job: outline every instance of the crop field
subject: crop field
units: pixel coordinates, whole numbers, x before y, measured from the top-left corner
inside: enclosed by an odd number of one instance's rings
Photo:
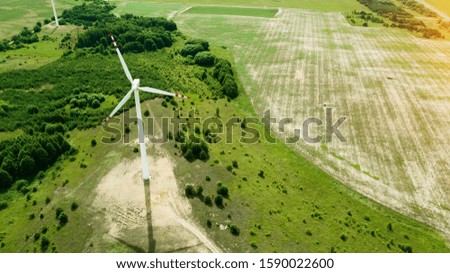
[[[250,18],[226,16],[181,14],[175,19],[182,31],[193,36],[207,38],[217,44],[228,46],[235,57],[239,74],[251,101],[260,115],[268,108],[276,118],[291,117],[293,121],[289,128],[302,128],[302,122],[309,117],[317,117],[325,121],[324,106],[333,107],[334,122],[341,116],[349,117],[340,129],[348,142],[342,144],[335,137],[332,142],[308,145],[301,141],[295,143],[296,148],[330,173],[340,178],[351,187],[379,202],[429,224],[448,234],[450,214],[449,159],[449,120],[450,54],[448,41],[434,41],[415,38],[406,32],[381,28],[350,27],[340,13],[322,13],[282,8],[276,19]],[[314,133],[321,133],[323,126]],[[293,136],[292,130],[286,135]]]
[[[0,22],[1,26],[0,31],[0,39],[7,38],[15,34],[24,27],[32,27],[37,21],[41,21],[45,19],[50,19],[53,15],[51,0],[22,1],[12,0],[4,0],[0,2]],[[81,2],[77,0],[60,0],[55,3],[58,14],[61,14],[63,10]]]
[[[277,9],[248,8],[225,7],[219,6],[195,6],[184,12],[190,14],[195,14],[224,15],[247,16],[262,17],[273,18],[278,11]]]
[[[423,2],[426,2],[437,8],[441,11],[450,16],[450,4],[448,1],[434,0],[423,0]]]

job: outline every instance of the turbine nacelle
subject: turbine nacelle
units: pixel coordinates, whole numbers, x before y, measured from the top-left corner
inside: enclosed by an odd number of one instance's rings
[[[140,86],[140,79],[134,79],[132,82],[132,89],[135,90],[139,88]]]

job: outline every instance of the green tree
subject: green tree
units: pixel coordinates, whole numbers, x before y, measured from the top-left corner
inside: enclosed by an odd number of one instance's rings
[[[12,176],[6,171],[2,169],[0,169],[0,189],[6,189],[10,187],[12,183]]]

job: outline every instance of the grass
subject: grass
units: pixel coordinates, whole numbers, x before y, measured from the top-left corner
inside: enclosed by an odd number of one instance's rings
[[[226,249],[236,252],[254,251],[263,252],[329,252],[332,248],[340,252],[400,252],[399,244],[412,246],[414,252],[450,252],[442,237],[430,228],[384,207],[344,186],[340,182],[317,167],[290,147],[280,143],[270,144],[263,140],[252,145],[235,142],[229,144],[221,143],[210,145],[211,159],[207,162],[190,163],[175,154],[174,142],[165,144],[165,148],[176,163],[176,176],[182,186],[186,184],[203,185],[205,195],[216,195],[218,181],[229,187],[229,196],[225,201],[225,208],[208,207],[195,198],[192,202],[194,215],[216,241]],[[69,141],[80,151],[73,162],[64,158],[47,171],[43,179],[33,181],[29,188],[37,188],[28,197],[14,190],[0,194],[0,200],[8,201],[8,208],[0,212],[0,218],[9,220],[0,222],[0,233],[5,234],[0,252],[39,252],[39,241],[34,242],[33,236],[47,226],[46,237],[50,239],[50,251],[65,252],[128,252],[128,248],[104,238],[108,231],[103,228],[103,211],[91,211],[91,205],[95,197],[95,188],[102,177],[123,159],[136,157],[131,148],[121,143],[113,145],[99,144],[95,147],[91,147],[91,140],[101,138],[101,132],[93,129],[84,131],[71,131]],[[174,80],[192,92],[190,101],[181,103],[184,111],[195,107],[202,118],[213,116],[219,108],[222,121],[234,117],[255,117],[252,103],[244,93],[235,101],[205,99],[209,92],[204,83],[194,76],[203,68],[178,65],[183,59],[176,55],[174,59],[167,57],[182,45],[178,42],[174,49],[162,50],[156,53],[126,54],[127,63],[136,70],[140,67],[155,65],[163,77]],[[228,35],[230,49],[233,42],[250,43],[257,35],[249,28],[243,28],[241,33],[232,33],[225,18],[215,18],[216,22],[209,27]],[[161,99],[144,103],[143,112],[148,106],[159,116],[173,116],[173,110],[161,107]],[[68,224],[59,230],[54,214],[57,207],[62,207],[69,218]],[[221,231],[217,225],[234,223],[241,231],[239,236],[233,236],[227,231]],[[244,84],[248,84],[251,80],[242,60],[236,64]],[[232,52],[224,48],[213,46],[212,51],[215,55],[232,59]],[[234,128],[233,136],[236,141],[241,135],[239,123]],[[235,159],[239,166],[230,172],[225,169]],[[77,202],[79,208],[74,211],[70,209],[72,202]],[[91,62],[100,66],[102,62],[94,56]],[[39,55],[28,48],[22,54]],[[131,130],[131,139],[136,139],[135,126]],[[388,231],[386,227],[391,222],[394,232]],[[262,133],[263,128],[259,123],[254,126]],[[208,219],[213,223],[211,228],[205,227]],[[275,46],[266,50],[275,54]],[[30,221],[28,216],[34,213],[36,217]],[[84,164],[88,167],[82,170],[79,164]],[[211,176],[211,181],[205,181],[205,176]],[[257,175],[263,169],[264,176]]]
[[[0,39],[9,38],[20,31],[24,27],[33,27],[38,20],[42,22],[45,18],[50,19],[53,15],[52,5],[50,0],[41,1],[29,0],[23,0],[19,1],[15,0],[4,0],[0,2],[0,23],[2,26],[0,29]],[[62,14],[63,10],[72,6],[81,4],[84,0],[60,0],[55,2],[58,14]]]
[[[60,47],[61,40],[66,33],[75,33],[78,28],[71,26],[62,26],[55,30],[50,27],[44,27],[38,36],[41,40],[43,35],[47,35],[51,38],[49,40],[38,42],[40,43],[29,44],[22,48],[5,52],[0,52],[0,61],[2,64],[0,67],[0,72],[3,72],[14,69],[30,69],[39,67],[55,61],[61,57],[65,50],[66,49]]]
[[[154,3],[153,1],[149,2],[124,1],[116,2],[116,8],[112,11],[116,14],[124,14],[128,13],[133,14],[138,16],[155,17],[167,17],[173,14],[178,11],[180,11],[186,7],[186,4],[176,3]]]
[[[352,0],[336,0],[332,1],[326,0],[287,0],[283,1],[269,0],[250,0],[245,2],[237,0],[228,0],[225,5],[234,6],[242,6],[265,7],[276,7],[297,8],[321,11],[330,12],[336,12],[358,10],[367,10],[356,1]],[[224,2],[217,0],[195,0],[197,1],[187,0],[178,0],[175,2],[185,4],[192,4],[193,2],[197,5],[219,5],[224,6]],[[139,2],[151,2],[164,3],[167,1],[159,0],[139,0]]]
[[[184,13],[192,14],[215,15],[226,15],[247,16],[273,18],[279,10],[275,9],[250,8],[227,7],[220,6],[194,6]]]

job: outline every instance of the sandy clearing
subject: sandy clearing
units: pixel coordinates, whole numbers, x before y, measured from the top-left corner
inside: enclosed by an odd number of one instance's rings
[[[222,252],[207,236],[206,232],[193,221],[190,204],[180,192],[173,170],[173,164],[163,151],[154,146],[150,149],[156,149],[156,154],[149,157],[150,170],[152,177],[150,183],[143,183],[141,179],[141,162],[139,158],[131,160],[125,159],[111,170],[106,176],[102,178],[96,190],[97,195],[93,203],[93,208],[99,212],[103,212],[105,216],[104,223],[108,232],[107,240],[114,240],[128,246],[138,252],[156,252],[160,253],[177,252],[191,252],[195,253],[214,252]]]

